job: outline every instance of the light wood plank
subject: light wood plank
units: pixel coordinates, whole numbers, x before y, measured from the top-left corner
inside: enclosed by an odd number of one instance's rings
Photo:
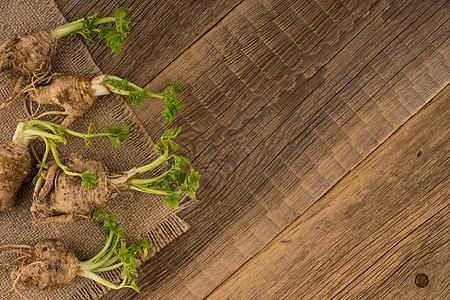
[[[450,87],[446,87],[429,106],[414,117],[290,226],[272,242],[212,293],[207,299],[411,299],[450,299],[448,280],[450,272],[450,129],[448,122],[450,118]],[[421,273],[427,275],[429,283],[424,287],[418,287],[415,283],[416,276]]]

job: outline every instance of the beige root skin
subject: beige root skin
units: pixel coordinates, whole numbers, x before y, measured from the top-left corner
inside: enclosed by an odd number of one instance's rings
[[[15,196],[25,178],[30,174],[32,169],[31,156],[27,146],[10,141],[0,144],[0,212],[13,209],[15,205]]]
[[[30,255],[25,258],[20,264],[12,266],[11,276],[14,290],[17,283],[27,286],[35,287],[41,290],[45,290],[49,291],[66,285],[75,278],[80,270],[79,266],[79,262],[75,255],[59,240],[45,240],[35,245],[32,249],[28,250]]]
[[[38,81],[50,73],[51,67],[51,59],[56,51],[57,38],[49,32],[37,32],[32,34],[20,35],[6,41],[0,46],[0,71],[6,74],[9,79],[8,82],[15,85],[14,91],[10,99],[3,103],[0,108],[4,108],[15,99],[23,93],[22,86]]]
[[[19,35],[15,38],[11,39],[7,43],[2,46],[4,47],[1,58],[1,71],[7,72],[12,78],[21,76],[26,78],[30,78],[33,76],[39,77],[49,72],[51,64],[50,63],[52,57],[56,51],[57,38],[47,31],[23,35]]]
[[[30,89],[28,92],[29,98],[40,105],[46,105],[44,104],[54,105],[64,110],[61,114],[66,116],[60,125],[67,126],[69,125],[74,121],[82,116],[93,104],[96,98],[92,89],[90,80],[84,77],[67,74],[58,74],[53,76],[50,82],[46,85],[42,85],[36,88]]]
[[[48,170],[44,170],[36,183],[31,210],[35,224],[56,223],[63,223],[72,222],[92,217],[94,210],[105,206],[111,195],[114,191],[107,179],[107,170],[101,163],[96,161],[83,159],[81,155],[77,154],[71,154],[64,162],[72,171],[81,173],[87,170],[89,170],[99,178],[95,183],[99,186],[86,188],[81,186],[81,178],[67,175],[55,164],[50,166]]]

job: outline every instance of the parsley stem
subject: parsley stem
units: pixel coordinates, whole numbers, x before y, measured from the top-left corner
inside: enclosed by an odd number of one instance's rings
[[[155,194],[159,195],[163,195],[167,196],[168,194],[168,192],[156,189],[144,187],[139,185],[131,184],[129,187],[129,189],[134,190],[145,193]]]
[[[89,134],[85,134],[73,131],[69,129],[65,128],[65,132],[73,136],[84,138],[101,137],[105,137],[113,135],[109,133],[101,133]]]
[[[138,168],[131,170],[125,173],[134,173],[139,174],[144,173],[153,169],[159,166],[169,159],[171,157],[168,155],[168,151],[169,150],[165,149],[166,150],[164,154],[154,161],[148,164]]]
[[[101,268],[104,268],[110,266],[118,260],[118,258],[119,257],[115,256],[111,258],[102,264]],[[115,247],[117,246],[117,243],[115,243],[112,249],[114,252]],[[95,269],[96,270],[100,269],[99,268],[99,267]],[[105,261],[104,259],[103,261]]]
[[[108,249],[111,243],[114,236],[114,233],[111,231],[109,234],[107,241],[105,244],[104,248],[95,256],[87,261],[79,263],[81,264],[79,265],[87,264],[91,262],[93,262],[100,258]]]
[[[119,262],[121,263],[118,263],[114,265],[109,266],[95,269],[95,272],[103,272],[113,270],[122,266],[123,266],[123,262]]]
[[[65,140],[65,138],[57,135],[46,132],[41,130],[35,129],[28,129],[24,131],[23,134],[28,137],[41,137],[46,138],[57,141],[64,142]]]
[[[40,128],[44,128],[52,131],[52,132],[56,134],[56,129],[54,128],[61,126],[59,125],[48,122],[37,120],[30,120],[25,123],[25,129],[31,128],[35,126],[36,126]]]
[[[75,33],[83,28],[83,24],[84,18],[58,27],[52,31],[52,34],[57,38],[59,38]],[[112,17],[105,17],[107,18],[103,18],[97,19],[94,23],[94,25],[97,25],[110,22],[114,22],[116,18]]]
[[[81,174],[79,173],[74,172],[70,171],[70,169],[62,163],[56,150],[56,147],[54,143],[45,139],[44,142],[45,140],[47,145],[47,142],[49,146],[53,155],[54,159],[57,164],[67,175],[72,176],[77,176],[81,177]]]
[[[99,276],[93,272],[83,269],[80,270],[82,271],[78,273],[78,275],[86,278],[91,279],[103,285],[112,289],[120,289],[121,287]]]
[[[164,172],[162,175],[152,178],[146,179],[134,178],[130,179],[130,181],[129,182],[136,185],[141,185],[151,183],[159,180],[165,177],[167,173],[168,172]]]
[[[114,248],[116,247],[118,239],[114,245],[113,248],[110,249],[100,261],[96,262],[92,262],[84,269],[93,270],[94,270],[105,265],[105,263],[109,261],[114,253]]]
[[[119,82],[123,81],[123,79],[119,77],[111,75],[106,75],[103,81],[103,84],[112,92],[116,94],[124,95],[128,96],[132,93],[136,91],[143,91],[144,89],[128,81],[127,83],[128,87],[127,89],[122,89],[111,84],[107,79],[116,81],[114,82]],[[166,91],[164,91],[160,93],[155,93],[149,92],[145,95],[149,98],[156,98],[163,99],[164,95]]]
[[[46,147],[43,158],[42,159],[41,165],[36,176],[34,177],[33,181],[34,185],[35,183],[39,178],[42,172],[42,171],[46,166],[46,162],[48,158],[48,156],[50,149],[49,144],[46,138],[44,138],[45,145]]]

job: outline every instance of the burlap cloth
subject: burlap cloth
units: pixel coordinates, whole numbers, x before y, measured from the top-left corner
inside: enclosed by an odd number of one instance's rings
[[[122,150],[114,149],[108,139],[92,139],[90,149],[86,148],[83,140],[72,137],[66,146],[62,145],[58,148],[62,157],[71,152],[79,152],[91,158],[103,161],[112,172],[124,171],[136,166],[150,162],[157,156],[152,142],[123,99],[117,96],[99,98],[97,103],[82,118],[69,126],[75,130],[86,132],[90,122],[94,122],[95,132],[101,131],[105,124],[116,126],[120,123],[130,126],[131,137],[123,144]],[[31,214],[29,210],[32,200],[33,185],[25,182],[16,199],[16,210],[0,213],[0,244],[25,244],[32,245],[46,238],[59,238],[82,260],[88,259],[97,253],[104,245],[105,237],[101,229],[91,220],[68,224],[33,225],[31,221]],[[110,201],[106,208],[117,216],[123,226],[128,237],[134,238],[138,236],[148,237],[153,246],[153,254],[188,229],[188,224],[176,216],[174,212],[164,206],[162,197],[134,192],[125,192]],[[50,29],[67,22],[52,0],[0,0],[0,42],[18,34]],[[100,73],[79,37],[64,37],[58,43],[58,51],[53,63],[53,70],[59,72],[69,72],[81,75],[94,76]],[[20,289],[30,299],[99,299],[108,289],[78,276],[66,287],[50,292]],[[0,112],[1,128],[0,142],[11,139],[18,121],[25,117],[21,100],[15,102],[6,109]],[[11,291],[11,279],[1,266],[0,289],[0,299],[22,299]],[[12,89],[0,89],[0,95],[4,101],[11,93]],[[117,282],[119,271],[102,276]],[[0,254],[0,263],[5,262],[5,256]],[[2,82],[5,78],[0,75]],[[98,40],[94,42],[105,42]]]

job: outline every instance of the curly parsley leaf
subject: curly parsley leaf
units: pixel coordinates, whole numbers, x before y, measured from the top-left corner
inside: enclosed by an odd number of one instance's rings
[[[130,19],[126,18],[126,17],[128,14],[128,9],[126,8],[120,7],[122,8],[118,8],[115,13],[115,22],[117,31],[125,33],[128,33],[129,31],[129,26],[131,22]]]
[[[82,178],[82,181],[81,186],[86,188],[87,189],[90,187],[95,187],[99,186],[95,183],[97,180],[98,179],[96,175],[89,170],[83,172],[80,177]]]
[[[163,91],[163,102],[165,107],[162,113],[162,115],[164,118],[166,123],[168,123],[174,119],[176,115],[179,111],[184,105],[180,103],[180,99],[176,95],[182,93],[182,89],[181,88],[174,79],[173,79],[171,84]]]
[[[127,36],[129,32],[129,24],[131,23],[130,19],[125,18],[128,13],[128,9],[124,8],[117,8],[115,15],[115,28],[110,27],[112,26],[102,27],[98,34],[98,38],[105,38],[108,46],[111,48],[112,52],[116,53],[120,53],[124,43],[124,41]]]
[[[166,206],[175,209],[177,209],[182,192],[187,192],[188,196],[195,199],[195,192],[199,187],[200,174],[190,167],[190,174],[184,171],[184,167],[190,165],[189,161],[183,157],[178,155],[173,155],[174,163],[169,165],[166,167],[163,175],[159,177],[159,179],[146,184],[146,188],[154,189],[166,192],[166,198],[164,202]]]
[[[199,184],[201,175],[197,172],[191,167],[190,168],[190,172],[189,176],[186,176],[184,184],[184,190],[189,194],[187,195],[191,198],[195,198],[196,194],[196,190],[199,188]]]
[[[172,139],[176,138],[181,131],[182,128],[180,127],[174,127],[176,128],[169,129],[165,131],[161,137],[161,139]]]
[[[114,147],[118,148],[116,149],[121,149],[121,143],[126,140],[130,136],[129,131],[129,126],[118,124],[120,125],[116,128],[111,127],[107,125],[106,125],[104,129],[105,133],[108,133],[107,137],[110,139]]]
[[[112,78],[107,78],[103,81],[106,83],[117,89],[119,93],[122,92],[126,92],[126,93],[129,97],[127,101],[132,105],[137,105],[142,106],[142,100],[145,99],[150,98],[151,96],[150,92],[148,87],[141,89],[130,84],[129,80],[125,78],[125,79],[120,80]]]
[[[156,142],[155,145],[155,151],[161,154],[162,154],[167,151],[168,151],[169,144],[173,151],[183,150],[182,149],[182,147],[172,140],[172,139],[177,137],[181,130],[181,127],[177,127],[175,128],[166,130],[161,137],[161,139]]]
[[[164,201],[165,206],[166,206],[173,209],[178,209],[179,207],[179,200],[181,196],[181,190],[177,190],[169,194]]]
[[[132,105],[137,105],[142,106],[142,100],[145,99],[150,98],[151,94],[150,96],[149,88],[147,87],[139,91],[137,89],[129,94],[128,102]]]
[[[82,29],[76,32],[82,35],[87,45],[90,46],[92,45],[93,36],[92,36],[95,23],[99,18],[99,14],[98,12],[94,14],[93,15],[86,18],[82,19]]]

